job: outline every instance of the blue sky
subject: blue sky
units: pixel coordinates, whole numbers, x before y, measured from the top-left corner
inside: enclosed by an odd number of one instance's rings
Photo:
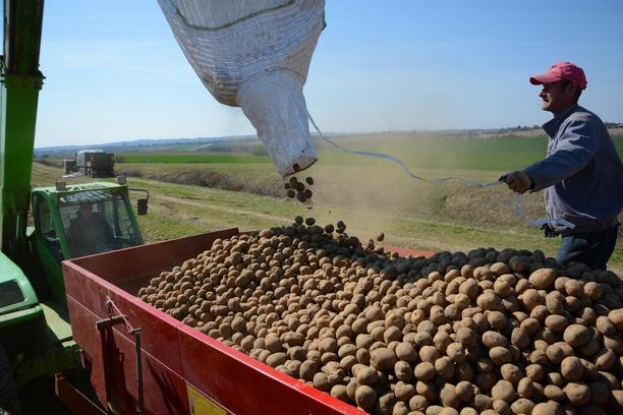
[[[309,111],[322,132],[370,132],[392,130],[491,128],[541,124],[552,116],[540,109],[539,88],[528,83],[529,76],[544,71],[556,61],[571,60],[584,68],[589,82],[580,103],[608,121],[623,123],[623,1],[617,0],[497,0],[326,0],[326,28],[321,36],[313,57],[304,93]],[[40,147],[105,143],[148,138],[190,138],[256,134],[240,109],[220,105],[201,84],[178,46],[156,0],[46,0],[40,68],[46,78],[41,94],[35,146]]]

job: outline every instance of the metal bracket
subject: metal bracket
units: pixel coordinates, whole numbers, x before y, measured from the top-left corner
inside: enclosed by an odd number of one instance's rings
[[[96,321],[96,326],[99,331],[103,331],[119,324],[124,324],[128,329],[127,333],[134,335],[135,345],[135,354],[137,378],[137,390],[138,394],[136,406],[136,411],[141,413],[144,409],[144,390],[142,368],[142,362],[141,343],[142,333],[141,328],[136,328],[132,327],[128,320],[126,315],[122,314],[111,299],[107,296],[106,305],[108,311],[109,317]]]

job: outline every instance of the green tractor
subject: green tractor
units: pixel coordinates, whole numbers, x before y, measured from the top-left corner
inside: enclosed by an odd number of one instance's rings
[[[77,345],[73,342],[69,322],[61,264],[62,260],[144,244],[129,194],[130,190],[123,177],[109,181],[70,185],[64,182],[57,182],[55,186],[31,189],[31,184],[38,97],[44,78],[39,69],[39,62],[43,9],[43,0],[4,0],[4,53],[0,60],[0,204],[2,211],[0,216],[0,409],[17,412],[15,392],[34,379],[45,378],[79,367],[81,363]],[[149,192],[147,196],[138,200],[138,214],[146,214]],[[88,212],[94,222],[80,222],[82,211]]]

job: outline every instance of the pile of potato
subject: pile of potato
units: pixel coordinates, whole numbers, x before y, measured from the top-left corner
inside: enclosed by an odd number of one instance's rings
[[[297,217],[292,225],[215,241],[212,248],[155,278],[138,293],[143,300],[220,341],[276,369],[372,414],[411,415],[530,414],[534,415],[623,413],[623,338],[623,285],[616,274],[606,271],[594,271],[578,263],[564,268],[540,251],[476,249],[468,253],[439,252],[429,258],[397,256],[377,247],[371,239],[364,244],[345,232],[345,224],[318,226],[313,218]]]

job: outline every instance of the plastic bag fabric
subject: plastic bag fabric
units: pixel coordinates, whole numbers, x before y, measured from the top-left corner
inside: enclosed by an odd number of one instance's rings
[[[324,24],[324,0],[158,0],[176,39],[186,57],[202,82],[218,102],[230,106],[240,107],[256,129],[258,134],[280,175],[284,177],[310,166],[318,159],[310,136],[306,105],[303,92],[312,56]]]

